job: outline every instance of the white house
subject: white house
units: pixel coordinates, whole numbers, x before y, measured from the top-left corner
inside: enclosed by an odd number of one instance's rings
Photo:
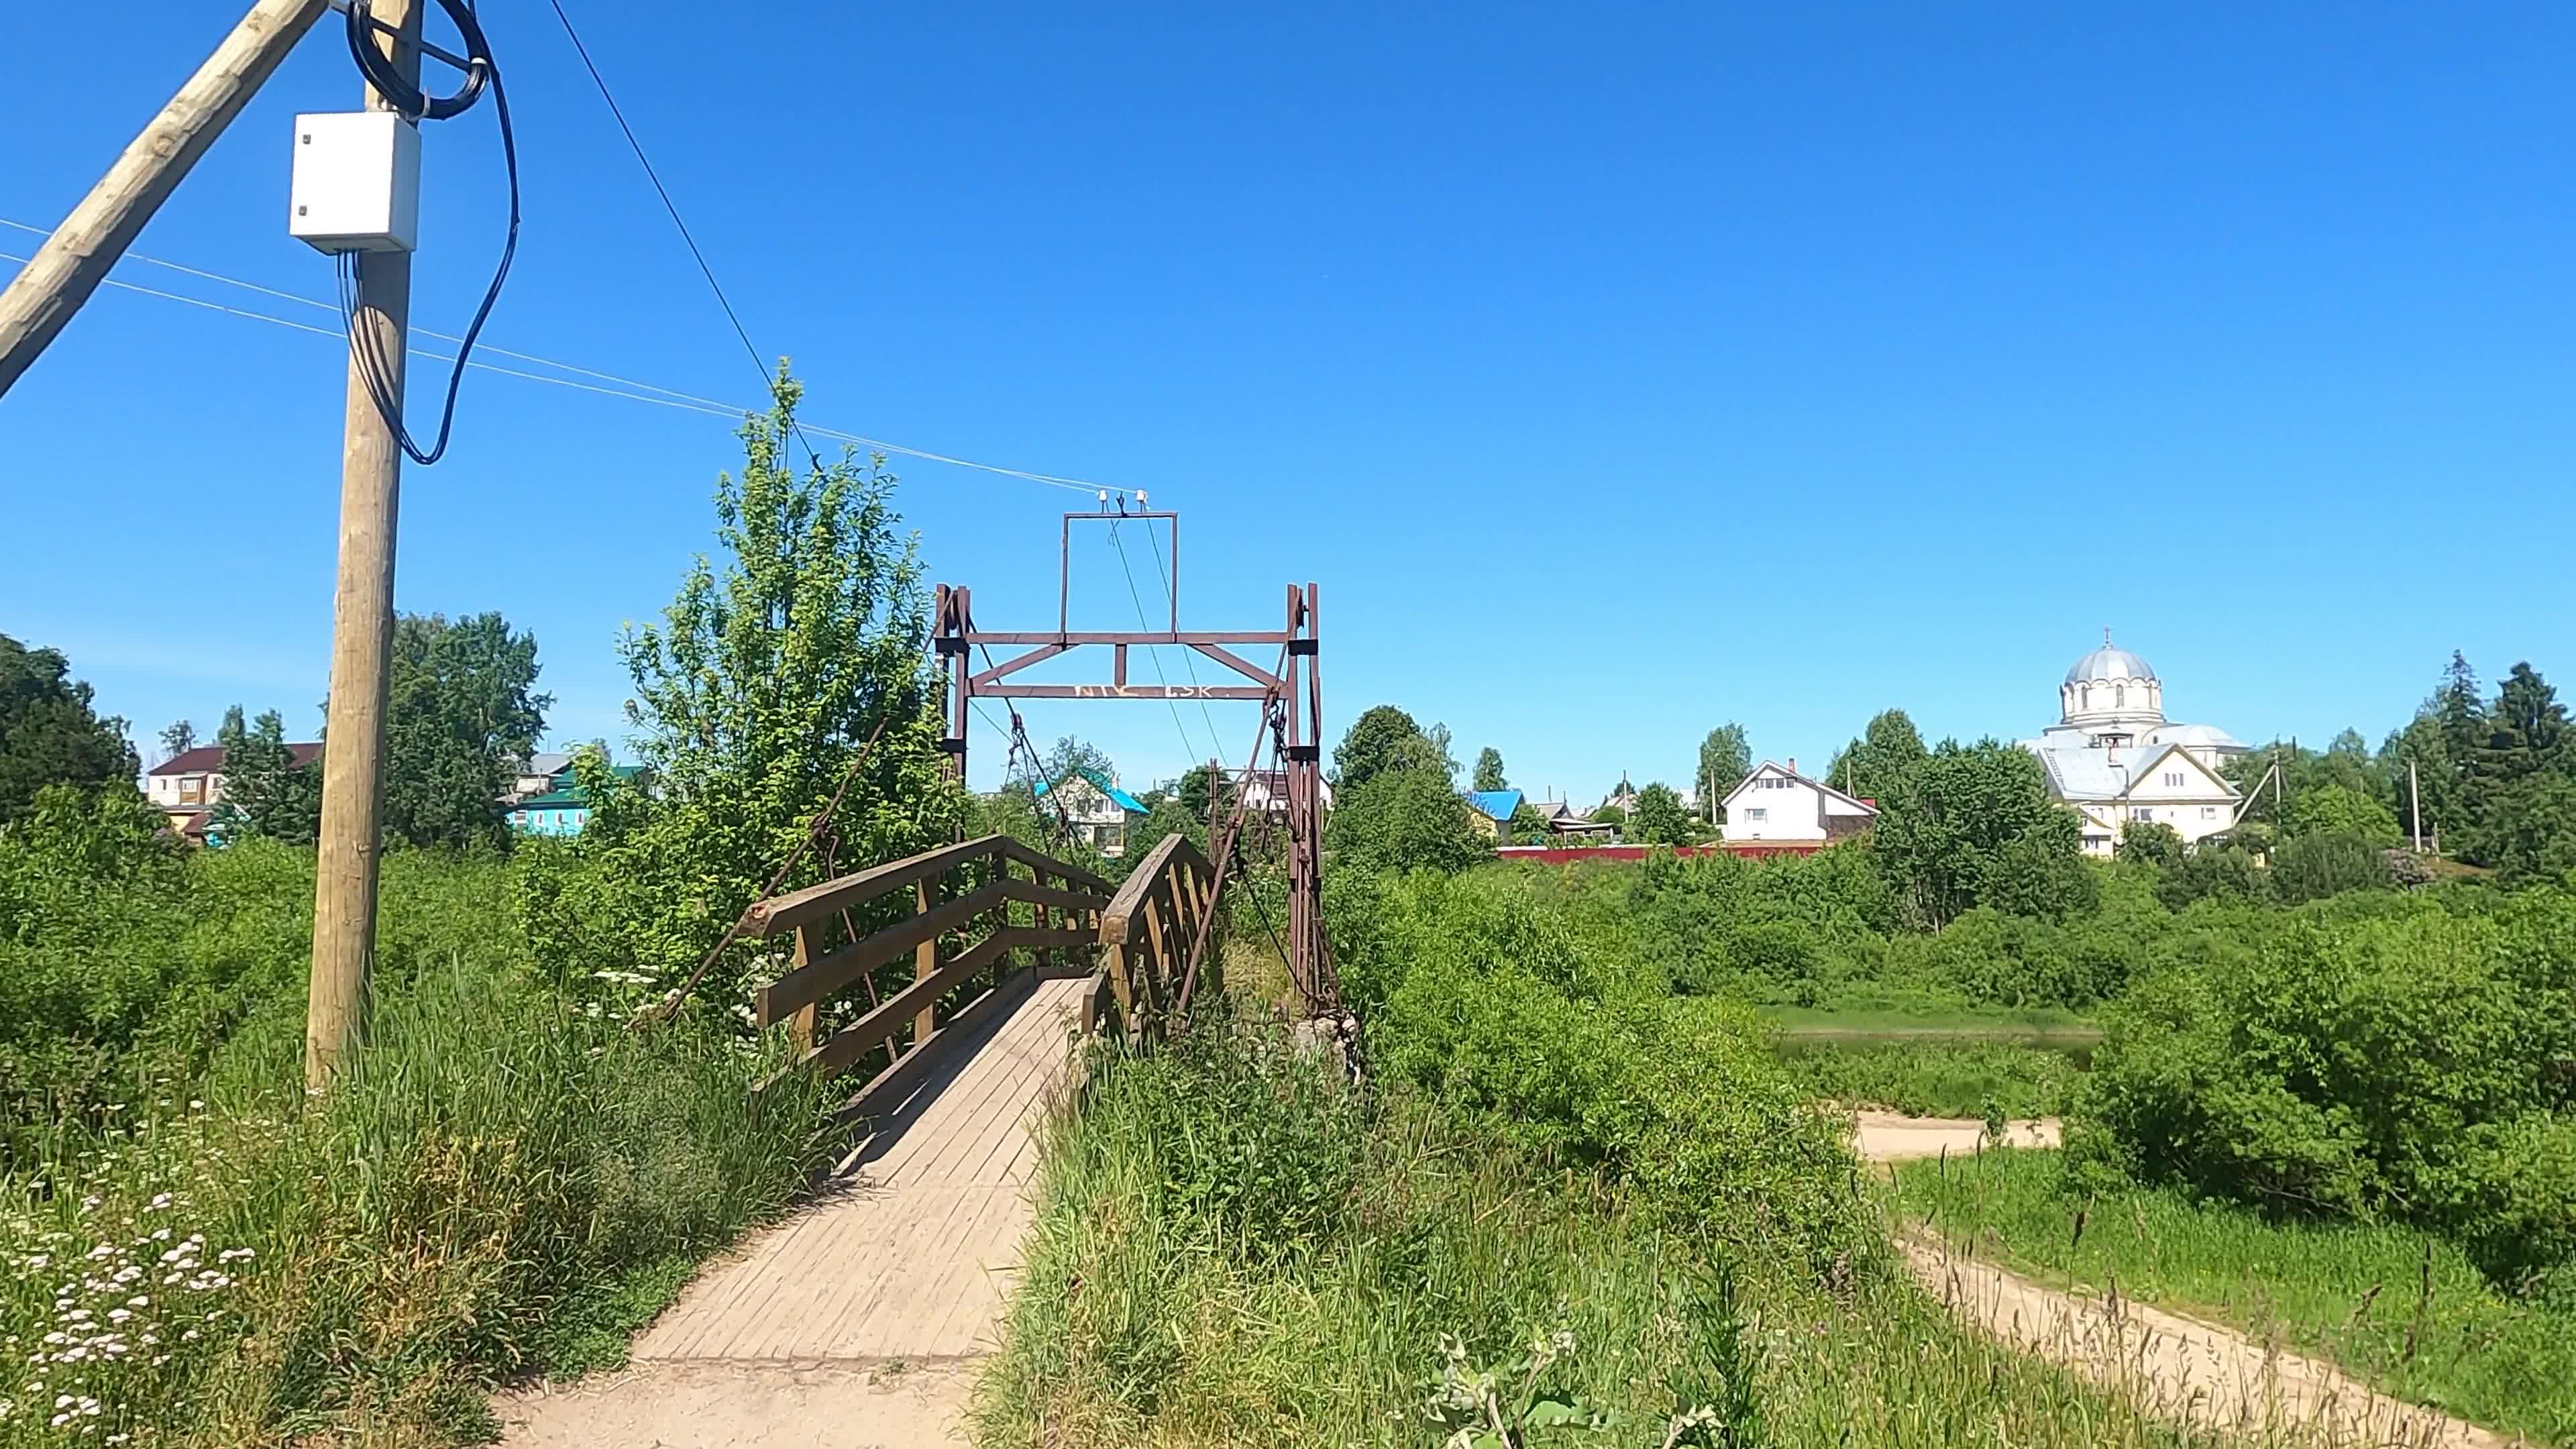
[[[1785,764],[1764,760],[1721,801],[1724,815],[1723,838],[1726,843],[1807,844],[1820,846],[1866,830],[1878,814],[1875,804],[1796,773],[1794,758]]]
[[[1219,766],[1214,776],[1218,801],[1211,813],[1222,813],[1230,808],[1238,790],[1246,809],[1256,815],[1284,816],[1289,808],[1287,771],[1259,769],[1248,772]],[[1329,813],[1333,802],[1333,786],[1318,777],[1318,804]]]
[[[2112,645],[2107,630],[2103,647],[2084,656],[2067,673],[2061,687],[2061,722],[2021,745],[2041,760],[2053,795],[2076,809],[2082,819],[2082,847],[2088,854],[2111,855],[2127,821],[2169,824],[2187,843],[2230,829],[2241,807],[2240,792],[2219,773],[2226,760],[2246,753],[2248,748],[2215,726],[2167,723],[2162,710],[2161,680],[2141,657]]]
[[[147,773],[145,794],[152,805],[164,813],[172,829],[189,840],[203,842],[213,808],[223,800],[225,748],[218,745],[204,745],[185,750]],[[322,752],[321,742],[291,742],[287,747],[294,767],[309,766]]]
[[[1114,779],[1086,769],[1076,772],[1058,785],[1039,784],[1034,795],[1042,813],[1062,812],[1073,833],[1109,858],[1120,858],[1126,850],[1128,827],[1149,813],[1145,805],[1119,787]]]

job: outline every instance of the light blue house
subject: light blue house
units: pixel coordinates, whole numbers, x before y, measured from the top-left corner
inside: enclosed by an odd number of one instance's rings
[[[592,801],[576,782],[569,764],[551,774],[551,788],[541,793],[523,796],[508,806],[507,820],[513,831],[533,835],[567,837],[582,834],[592,814]],[[642,766],[611,766],[611,772],[620,782],[632,781],[642,774]]]

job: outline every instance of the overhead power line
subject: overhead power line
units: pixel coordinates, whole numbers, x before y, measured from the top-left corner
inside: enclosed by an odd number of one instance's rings
[[[1170,684],[1162,666],[1159,646],[1146,645],[1146,652],[1165,691],[1165,699],[1177,732],[1181,735],[1185,751],[1194,759],[1198,758],[1196,747],[1169,692]],[[1122,566],[1138,616],[1140,628],[1150,631],[1152,626],[1147,617],[1120,534],[1117,521],[1113,520],[1109,528],[1110,538],[1120,557]],[[1211,720],[1211,751],[1218,745]]]
[[[761,377],[765,389],[775,385],[771,364],[754,342],[656,170],[560,0],[548,0],[553,11],[709,287]],[[820,472],[820,460],[799,429],[799,442],[804,442],[814,467]]]
[[[1155,531],[1149,527],[1145,530],[1156,568],[1158,578],[1168,595],[1174,592],[1173,579],[1165,571]],[[1200,695],[1198,703],[1212,746],[1218,743],[1218,732],[1206,696]],[[1203,687],[1195,668],[1196,650],[1183,648],[1181,653],[1193,687]]]
[[[597,394],[735,420],[758,410],[551,358],[478,341],[476,353],[498,355],[614,385],[601,386],[490,364],[477,358],[467,361],[468,368]],[[1083,479],[986,463],[837,429],[812,426],[812,435],[892,455],[913,458],[1089,494],[1099,486]],[[102,285],[245,319],[255,320],[346,342],[345,330],[313,326],[275,315],[109,278]],[[129,251],[123,258],[337,315],[338,305],[174,261]],[[0,217],[0,226],[41,236],[47,229]],[[414,334],[452,343],[462,342],[456,335],[414,326]],[[442,362],[454,361],[453,355],[412,346],[411,355]],[[29,258],[0,250],[0,259],[25,264]]]

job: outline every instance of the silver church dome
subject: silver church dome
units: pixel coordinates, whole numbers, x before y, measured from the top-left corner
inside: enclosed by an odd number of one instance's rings
[[[2106,642],[2104,646],[2088,654],[2074,664],[2067,672],[2064,682],[2070,685],[2092,682],[2123,680],[2156,680],[2156,674],[2144,660],[2128,650],[2110,645]]]

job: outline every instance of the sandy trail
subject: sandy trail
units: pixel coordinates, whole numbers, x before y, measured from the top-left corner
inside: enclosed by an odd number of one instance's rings
[[[1857,1113],[1856,1148],[1865,1162],[1891,1162],[1948,1155],[1963,1156],[1976,1152],[1983,1142],[1984,1124],[1976,1119],[1910,1117],[1887,1111],[1867,1110]],[[2060,1145],[2060,1119],[2052,1117],[2008,1121],[2003,1141],[2014,1147],[2053,1148]]]
[[[978,1363],[973,1361],[914,1366],[892,1365],[693,1363],[637,1363],[622,1372],[497,1398],[493,1407],[505,1426],[504,1449],[595,1449],[599,1446],[632,1446],[636,1449],[924,1449],[969,1443],[961,1423]]]
[[[2429,1449],[2495,1449],[2527,1443],[2386,1395],[2324,1362],[2251,1341],[2237,1332],[2117,1298],[2074,1297],[1974,1257],[1958,1246],[1917,1230],[1899,1244],[1916,1279],[1960,1317],[1989,1335],[2194,1424],[2237,1432],[2301,1431],[2335,1444],[2425,1446]],[[1909,1119],[1863,1113],[1856,1142],[1864,1159],[1882,1162],[1977,1150],[1983,1124],[1961,1119]],[[2012,1123],[2012,1141],[2055,1146],[2058,1123],[2047,1120]]]

